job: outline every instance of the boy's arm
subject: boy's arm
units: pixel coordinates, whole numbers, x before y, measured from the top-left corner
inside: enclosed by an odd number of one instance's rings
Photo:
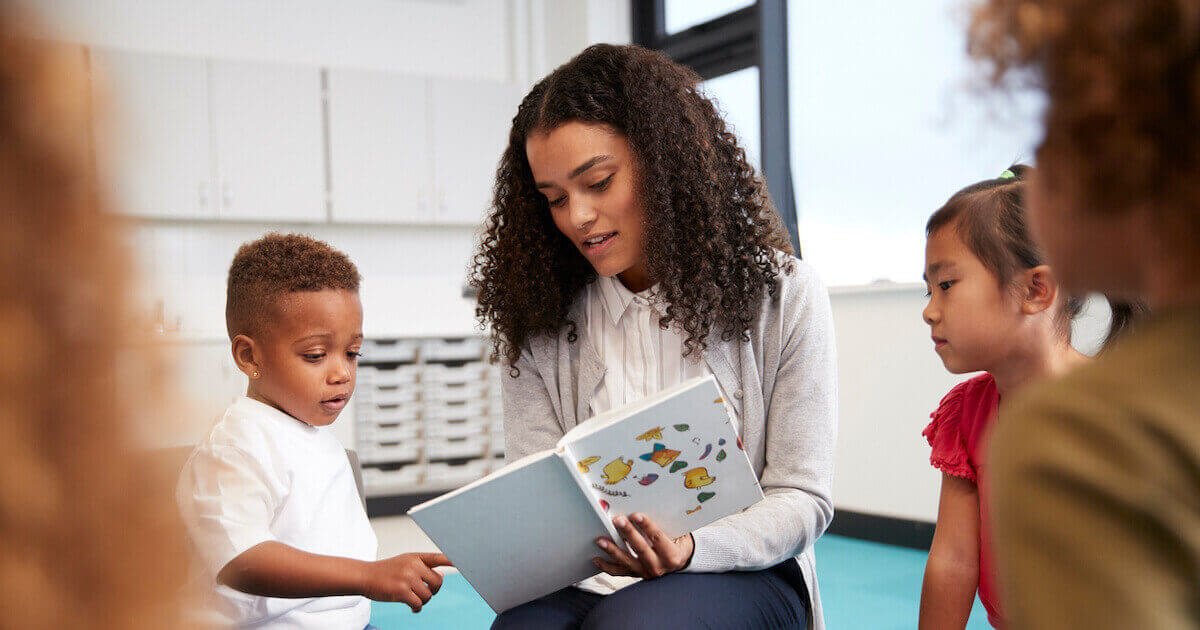
[[[979,500],[977,486],[969,480],[943,473],[937,525],[926,567],[920,605],[919,628],[942,629],[965,628],[972,608],[978,586],[980,531]]]
[[[278,542],[268,541],[259,544],[238,555],[219,572],[217,578],[219,582],[241,592],[264,597],[297,598],[345,595],[363,595],[378,601],[399,601],[407,604],[416,612],[437,592],[442,583],[442,576],[432,568],[451,565],[444,555],[431,553],[405,554],[374,562],[308,553]]]

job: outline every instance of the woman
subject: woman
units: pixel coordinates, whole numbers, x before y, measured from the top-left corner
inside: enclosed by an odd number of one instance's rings
[[[510,460],[553,446],[562,434],[588,418],[696,376],[713,374],[725,395],[766,498],[755,506],[671,541],[644,515],[619,516],[614,523],[638,556],[625,553],[609,540],[598,541],[596,565],[602,575],[501,614],[493,627],[660,627],[688,621],[718,627],[823,627],[812,547],[832,519],[831,484],[836,421],[836,365],[828,295],[809,267],[794,257],[781,222],[737,140],[700,89],[697,75],[658,53],[630,46],[597,45],[588,49],[538,83],[521,103],[496,178],[494,206],[477,254],[472,283],[479,292],[477,314],[493,330],[494,353],[511,368],[504,384],[506,453]]]

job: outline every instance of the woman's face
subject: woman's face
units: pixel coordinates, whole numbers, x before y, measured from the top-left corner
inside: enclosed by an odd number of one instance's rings
[[[636,170],[632,150],[624,137],[608,126],[572,121],[547,132],[535,132],[526,139],[526,153],[536,186],[548,201],[553,220],[559,231],[574,244],[600,276],[617,276],[630,289],[636,292],[648,288],[652,283],[646,271],[643,222],[644,213],[636,192]]]

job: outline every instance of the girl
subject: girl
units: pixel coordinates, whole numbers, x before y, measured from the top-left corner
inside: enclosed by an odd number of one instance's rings
[[[824,627],[811,548],[833,517],[830,496],[836,412],[836,369],[828,294],[808,266],[791,256],[786,232],[736,139],[698,87],[699,77],[659,53],[630,46],[597,45],[588,49],[538,83],[520,105],[496,179],[494,207],[475,261],[473,283],[479,292],[478,314],[493,332],[495,354],[512,368],[504,383],[506,454],[510,460],[553,446],[562,433],[593,416],[698,375],[714,374],[729,404],[767,498],[747,510],[671,541],[644,515],[617,516],[614,524],[637,554],[635,558],[607,539],[597,541],[597,577],[503,613],[495,622],[496,628],[676,627],[682,623],[712,627]]]
[[[931,329],[935,351],[951,373],[985,372],[953,388],[943,399],[923,433],[932,447],[931,464],[943,473],[937,526],[925,573],[920,612],[921,628],[963,628],[968,620],[977,589],[992,625],[999,628],[1004,621],[996,591],[987,504],[980,500],[988,484],[981,445],[984,434],[995,417],[999,400],[1029,381],[1063,373],[1088,359],[1070,345],[1070,322],[1082,309],[1082,299],[1065,296],[1026,227],[1023,197],[1028,166],[1015,165],[998,177],[962,188],[932,215],[926,226],[927,236],[925,277],[929,299],[922,316]],[[1110,338],[1126,326],[1130,309],[1116,306]]]
[[[994,519],[1005,609],[1013,626],[1024,628],[1200,628],[1200,325],[1200,39],[1200,6],[1186,0],[1121,1],[989,0],[977,5],[970,49],[993,65],[997,78],[1029,79],[1046,93],[1045,136],[1038,150],[1040,169],[1031,182],[1031,223],[1066,287],[1144,300],[1151,311],[1136,330],[1093,362],[1056,381],[1035,385],[1007,404],[992,440]]]

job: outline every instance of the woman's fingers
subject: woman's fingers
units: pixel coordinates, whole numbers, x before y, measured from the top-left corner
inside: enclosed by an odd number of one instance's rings
[[[659,556],[659,552],[655,550],[642,534],[640,530],[626,517],[617,517],[614,522],[622,536],[629,544],[635,554],[642,568],[642,577],[658,577],[665,573],[663,562]]]

